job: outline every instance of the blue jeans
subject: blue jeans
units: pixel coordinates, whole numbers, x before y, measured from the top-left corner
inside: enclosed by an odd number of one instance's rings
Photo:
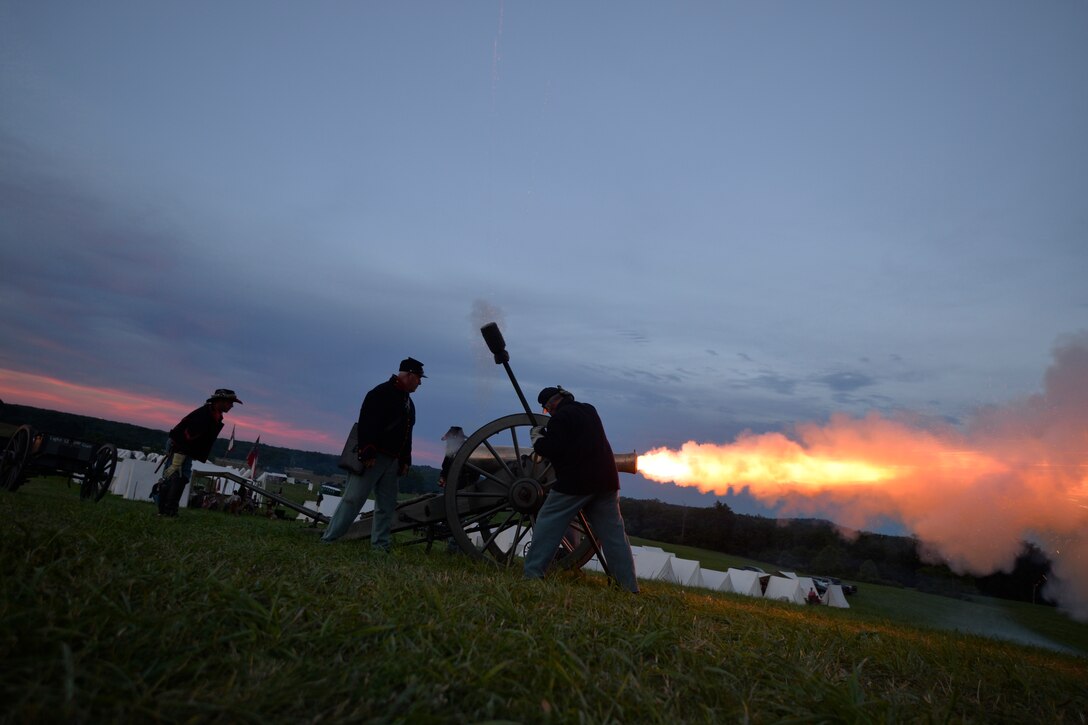
[[[609,571],[623,589],[635,593],[639,592],[632,553],[619,506],[619,491],[591,495],[574,495],[564,494],[553,490],[549,492],[533,526],[533,539],[524,563],[524,577],[529,578],[542,578],[559,547],[570,523],[580,510],[584,512],[591,528],[599,543]]]
[[[325,542],[332,542],[345,534],[358,515],[373,489],[376,501],[371,534],[371,546],[388,551],[391,547],[391,529],[396,505],[399,479],[398,475],[399,463],[397,459],[379,453],[373,466],[364,470],[362,474],[349,474],[343,496],[321,540]]]

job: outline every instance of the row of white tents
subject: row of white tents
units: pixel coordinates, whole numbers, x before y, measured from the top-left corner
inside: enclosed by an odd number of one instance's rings
[[[840,608],[850,608],[840,585],[829,583],[821,595],[813,579],[787,572],[770,575],[750,570],[731,568],[724,572],[701,567],[701,562],[681,558],[658,547],[632,546],[637,579],[670,582],[684,586],[745,595],[798,604],[807,604],[811,595],[814,603]],[[495,544],[505,550],[513,543],[514,529],[508,529],[497,535]],[[595,555],[583,568],[594,571],[604,571]],[[531,541],[531,531],[524,537],[522,546],[527,546]],[[478,534],[474,534],[477,545],[481,543]]]
[[[639,579],[665,581],[686,586],[758,597],[797,604],[808,604],[810,595],[819,598],[819,603],[838,608],[850,608],[840,585],[829,584],[821,596],[813,579],[788,572],[780,572],[775,575],[766,575],[756,571],[732,568],[724,572],[701,567],[700,562],[681,558],[658,547],[632,546],[635,561],[636,575]],[[587,570],[604,571],[595,555],[586,566]]]

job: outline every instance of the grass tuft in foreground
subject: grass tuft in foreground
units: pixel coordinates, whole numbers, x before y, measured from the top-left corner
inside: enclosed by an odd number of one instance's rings
[[[500,720],[535,722],[870,722],[875,721],[1086,722],[1088,660],[982,638],[906,627],[847,611],[788,605],[648,583],[638,598],[613,590],[598,576],[566,575],[543,582],[522,582],[519,571],[498,571],[445,552],[402,547],[390,555],[370,552],[366,544],[319,545],[316,536],[296,523],[184,510],[179,520],[157,519],[151,506],[108,497],[98,504],[83,503],[63,482],[34,480],[15,494],[0,494],[3,588],[0,604],[0,711],[5,722],[56,721],[404,722],[452,723]]]

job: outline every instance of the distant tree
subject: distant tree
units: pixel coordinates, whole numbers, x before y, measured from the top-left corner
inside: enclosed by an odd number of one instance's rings
[[[876,563],[872,559],[867,559],[861,563],[858,569],[858,578],[861,580],[876,583],[881,581],[879,570]]]
[[[1023,542],[1021,551],[1017,557],[1012,570],[1008,572],[999,572],[978,578],[977,585],[979,591],[989,596],[1032,602],[1051,603],[1038,597],[1041,584],[1049,578],[1051,571],[1051,562],[1045,553],[1037,546],[1030,542]]]
[[[811,565],[813,573],[837,576],[846,575],[846,564],[847,558],[845,549],[841,545],[835,544],[828,544],[821,549],[812,560]]]
[[[411,466],[406,476],[401,479],[399,489],[403,493],[434,493],[442,490],[437,483],[440,470],[427,466]]]

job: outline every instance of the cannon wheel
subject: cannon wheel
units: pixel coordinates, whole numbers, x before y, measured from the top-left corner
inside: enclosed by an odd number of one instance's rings
[[[84,474],[80,490],[80,499],[92,499],[96,502],[100,501],[108,491],[113,479],[117,463],[117,451],[115,446],[111,444],[102,444],[95,450]]]
[[[24,425],[18,428],[9,440],[0,459],[0,489],[15,491],[26,481],[22,471],[27,464],[32,441],[35,435],[34,429],[30,426]]]
[[[470,436],[461,447],[450,465],[445,493],[446,516],[452,535],[465,553],[500,566],[509,567],[526,552],[535,516],[556,478],[548,460],[534,460],[529,434],[531,426],[545,423],[547,416],[536,416],[536,422],[528,414],[514,414],[488,423]],[[556,567],[576,569],[581,567],[593,556],[592,543],[577,520],[571,526],[554,563]],[[499,446],[516,451],[516,460],[504,460],[496,450]]]

